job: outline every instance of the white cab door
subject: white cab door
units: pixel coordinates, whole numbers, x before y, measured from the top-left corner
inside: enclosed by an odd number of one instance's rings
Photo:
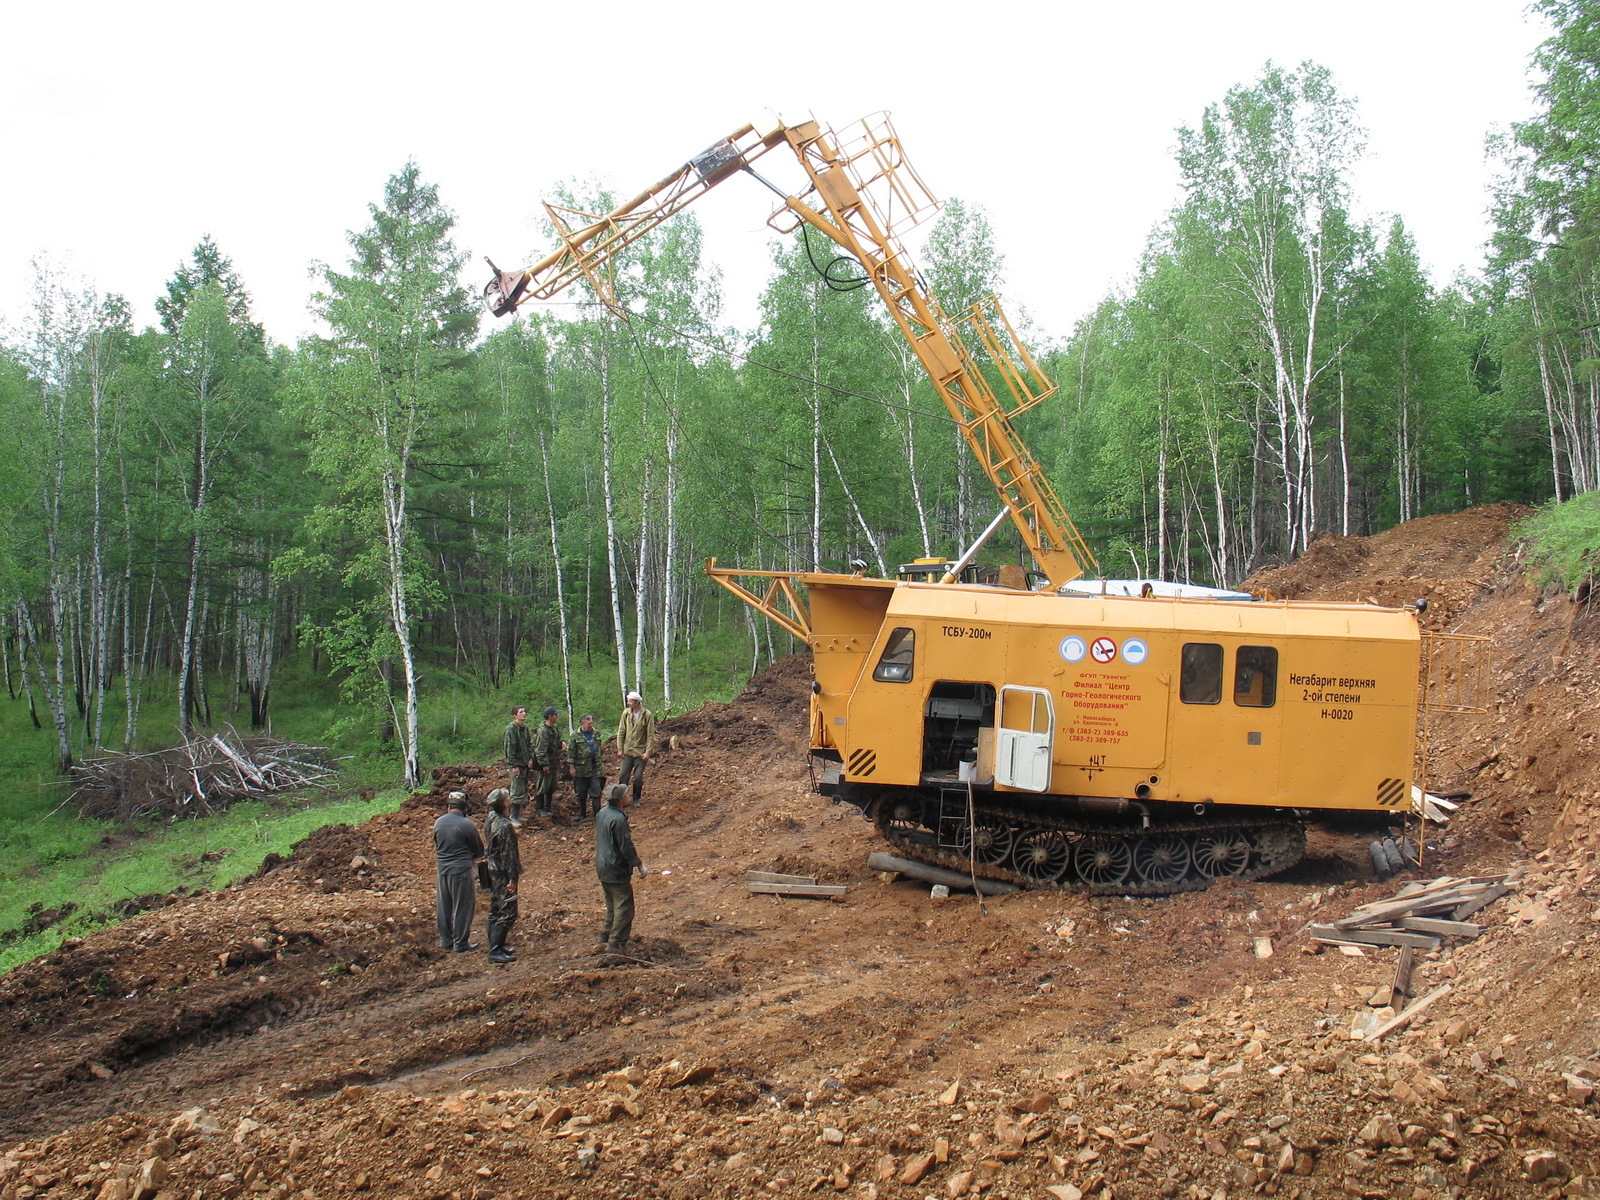
[[[1001,688],[999,720],[996,735],[995,779],[997,783],[1015,788],[1038,792],[1046,791],[1050,785],[1052,766],[1053,706],[1050,692],[1041,689],[1006,685]]]

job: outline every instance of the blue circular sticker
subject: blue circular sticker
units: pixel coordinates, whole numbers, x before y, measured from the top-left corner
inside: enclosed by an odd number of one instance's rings
[[[1069,663],[1075,663],[1080,661],[1084,658],[1087,651],[1087,646],[1083,639],[1073,634],[1063,639],[1059,646],[1060,656]]]
[[[1130,638],[1123,643],[1122,650],[1124,661],[1131,665],[1141,665],[1148,655],[1148,646],[1143,640],[1136,638]]]

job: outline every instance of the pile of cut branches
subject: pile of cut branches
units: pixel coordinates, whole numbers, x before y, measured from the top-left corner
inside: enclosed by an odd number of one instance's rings
[[[292,789],[327,786],[337,772],[328,750],[267,736],[242,737],[232,730],[225,735],[203,735],[166,749],[139,754],[115,753],[87,760],[71,769],[72,790],[65,804],[75,805],[79,817],[121,819],[162,816],[172,819],[209,816],[241,800],[259,798]]]

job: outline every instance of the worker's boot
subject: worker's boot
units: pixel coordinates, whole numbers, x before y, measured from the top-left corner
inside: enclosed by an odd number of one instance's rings
[[[523,826],[522,815],[523,804],[513,804],[511,807],[511,822],[514,828],[520,829]]]
[[[508,964],[516,961],[515,955],[506,948],[505,941],[508,930],[504,926],[498,924],[491,927],[488,933],[489,947],[488,958],[491,963],[500,964]]]

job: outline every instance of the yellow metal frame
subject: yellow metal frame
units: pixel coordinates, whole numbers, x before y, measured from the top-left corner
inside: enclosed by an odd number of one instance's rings
[[[827,237],[862,265],[1005,505],[1036,562],[1055,587],[1076,578],[1095,565],[1091,554],[1012,421],[1057,390],[1033,358],[993,297],[980,302],[952,323],[916,270],[899,237],[937,211],[938,203],[910,166],[885,114],[857,122],[843,139],[811,121],[790,127],[777,120],[743,126],[609,214],[592,214],[567,206],[545,205],[563,245],[544,259],[518,272],[497,272],[484,293],[497,315],[507,314],[529,299],[548,299],[582,277],[604,303],[626,320],[607,267],[616,254],[775,147],[787,143],[810,178],[810,187],[801,196],[788,196],[770,223],[784,233],[806,225]],[[961,339],[962,327],[975,335],[977,353]],[[792,618],[778,622],[796,633]]]
[[[739,599],[809,645],[811,640],[810,612],[797,586],[801,573],[793,572],[717,568],[715,558],[707,558],[704,573]],[[764,593],[759,596],[738,581],[743,578],[764,578],[770,581]],[[787,608],[780,607],[780,600]]]
[[[1033,557],[1055,587],[1081,576],[1095,561],[1011,419],[1057,391],[1028,353],[993,297],[974,306],[962,320],[973,328],[1012,399],[1009,410],[982,370],[982,366],[914,269],[897,233],[919,222],[935,203],[906,161],[886,115],[861,122],[847,150],[838,149],[814,122],[786,129],[787,138],[812,181],[812,192],[787,200],[787,211],[828,237],[860,262],[1010,513]]]

